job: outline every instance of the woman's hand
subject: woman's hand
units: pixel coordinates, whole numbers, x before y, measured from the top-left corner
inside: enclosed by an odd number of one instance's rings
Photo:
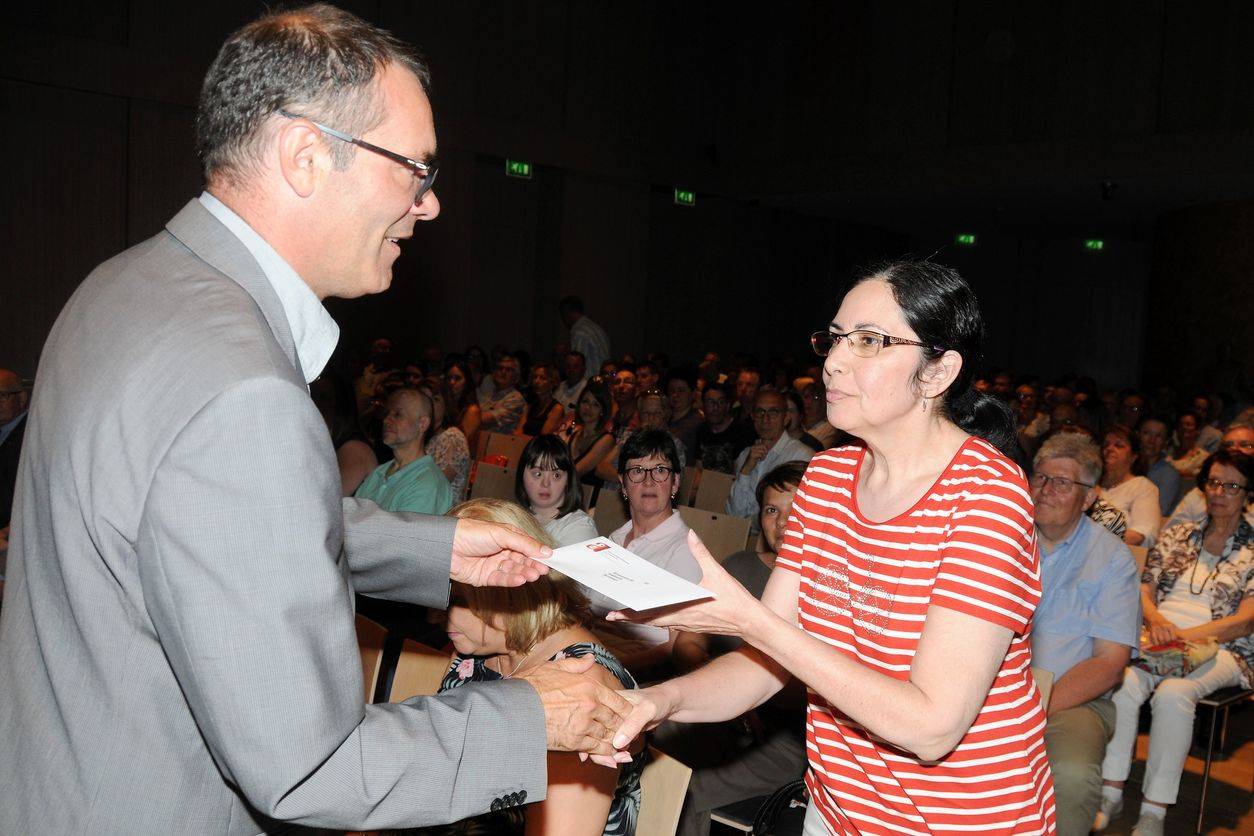
[[[1147,646],[1151,647],[1181,639],[1177,626],[1164,617],[1156,613],[1146,617],[1146,621],[1148,644]]]
[[[608,621],[630,621],[695,633],[710,633],[733,636],[743,636],[747,616],[761,609],[761,603],[723,569],[707,550],[695,533],[690,531],[688,535],[688,545],[702,572],[700,586],[714,594],[714,598],[668,607],[649,610],[642,614],[631,611],[614,611],[605,616]]]

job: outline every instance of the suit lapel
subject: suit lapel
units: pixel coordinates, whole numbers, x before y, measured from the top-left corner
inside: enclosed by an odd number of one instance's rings
[[[298,373],[303,374],[286,314],[270,282],[249,250],[196,199],[192,199],[165,227],[169,232],[205,262],[240,285],[253,299],[263,314],[277,341]]]

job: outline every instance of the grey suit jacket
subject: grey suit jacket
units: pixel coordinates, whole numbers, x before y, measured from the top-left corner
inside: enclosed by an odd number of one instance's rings
[[[453,520],[383,512],[371,503],[341,499],[334,449],[305,386],[281,303],[249,252],[197,201],[190,202],[159,235],[100,265],[74,294],[55,324],[41,358],[19,471],[0,643],[0,833],[250,833],[281,828],[279,823],[361,829],[447,822],[484,811],[496,801],[545,796],[544,711],[527,683],[507,681],[393,705],[363,705],[353,618],[353,591],[442,607],[446,603]]]

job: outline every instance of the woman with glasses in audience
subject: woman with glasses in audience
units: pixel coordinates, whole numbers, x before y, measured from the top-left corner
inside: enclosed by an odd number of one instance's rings
[[[476,393],[471,367],[467,362],[456,360],[445,365],[443,384],[443,397],[448,421],[458,426],[466,440],[469,449],[473,455],[477,447],[482,421],[482,416]]]
[[[807,834],[858,832],[919,832],[1046,833],[1055,829],[1053,791],[1043,739],[1045,716],[1030,670],[1030,623],[1041,593],[1030,496],[1024,474],[1007,453],[1018,448],[1010,406],[972,388],[984,327],[975,295],[955,271],[930,262],[897,262],[860,279],[845,296],[829,328],[813,335],[811,344],[823,358],[828,420],[862,442],[816,454],[795,495],[790,520],[761,602],[745,591],[693,537],[690,545],[714,599],[693,602],[648,620],[647,624],[742,638],[743,646],[676,680],[624,694],[638,706],[619,730],[617,746],[658,721],[715,722],[733,719],[762,704],[795,676],[809,686]]]
[[[583,510],[582,489],[569,447],[557,435],[535,436],[523,449],[516,474],[515,495],[520,505],[529,510],[557,544],[563,546],[581,542],[598,536],[595,524]]]
[[[560,436],[568,443],[580,483],[597,489],[602,482],[595,474],[596,467],[614,446],[614,438],[609,429],[612,403],[607,385],[602,377],[594,376],[588,380],[577,397],[575,414],[560,431]]]
[[[456,652],[439,692],[522,676],[547,661],[592,656],[596,663],[584,674],[611,688],[636,688],[632,674],[588,631],[589,606],[578,585],[560,573],[552,572],[520,587],[469,587],[454,582],[446,616],[446,630]],[[575,753],[548,752],[548,796],[542,801],[491,813],[451,825],[410,831],[419,834],[542,834],[546,836],[633,836],[640,804],[640,776],[644,760],[642,753],[613,770],[579,759]],[[495,499],[475,499],[449,510],[449,516],[509,524],[540,541],[553,544],[531,515],[513,502]],[[504,738],[487,744],[506,748],[511,742]]]
[[[555,367],[546,361],[532,365],[526,406],[520,424],[520,431],[523,435],[534,436],[556,433],[561,426],[565,415],[565,408],[555,397],[556,387],[559,381]]]
[[[1138,459],[1140,446],[1138,436],[1123,425],[1116,424],[1107,429],[1102,440],[1103,471],[1099,487],[1099,494],[1106,502],[1124,512],[1128,520],[1128,526],[1123,536],[1126,543],[1148,548],[1154,544],[1162,521],[1157,487],[1144,476],[1139,474],[1140,464]]]
[[[1200,522],[1177,522],[1164,530],[1157,545],[1149,553],[1142,576],[1142,606],[1146,648],[1174,641],[1201,642],[1212,638],[1219,644],[1214,656],[1190,671],[1150,673],[1154,666],[1138,661],[1126,669],[1123,684],[1113,695],[1117,713],[1115,733],[1107,748],[1102,768],[1104,783],[1102,810],[1096,824],[1102,826],[1120,811],[1136,739],[1140,706],[1151,699],[1152,721],[1137,831],[1142,836],[1161,835],[1166,809],[1176,802],[1181,774],[1192,740],[1196,701],[1222,687],[1254,684],[1254,529],[1243,516],[1244,505],[1254,496],[1254,458],[1222,450],[1206,458],[1195,481],[1205,495],[1207,514]]]

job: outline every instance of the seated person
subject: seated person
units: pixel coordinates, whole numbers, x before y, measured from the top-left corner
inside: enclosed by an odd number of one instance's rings
[[[752,418],[757,437],[752,445],[741,451],[735,462],[735,477],[725,507],[726,513],[752,519],[751,531],[757,532],[758,502],[756,498],[758,483],[765,474],[781,464],[791,461],[808,462],[815,453],[814,449],[791,437],[786,432],[787,405],[783,395],[772,390],[761,390],[753,401]]]
[[[582,490],[568,446],[557,435],[539,435],[531,439],[522,452],[516,474],[515,495],[518,503],[531,512],[557,545],[563,546],[581,542],[599,536],[594,522],[582,509]]]
[[[469,364],[460,360],[453,360],[445,366],[442,385],[443,399],[449,422],[460,429],[472,454],[477,448],[482,422],[482,414],[479,406]]]
[[[532,365],[530,376],[530,388],[521,422],[520,434],[532,436],[555,433],[560,427],[565,417],[565,406],[556,399],[555,388],[557,382],[556,369],[546,361]]]
[[[526,404],[524,397],[517,388],[521,373],[519,360],[512,355],[504,354],[497,361],[490,380],[485,380],[479,395],[480,414],[482,430],[510,435],[519,429]]]
[[[686,580],[698,582],[702,573],[688,546],[687,536],[690,530],[672,504],[679,487],[678,454],[674,440],[664,429],[649,429],[633,434],[623,446],[619,458],[620,485],[627,505],[630,520],[609,535],[610,539],[644,559]],[[602,620],[594,624],[595,631],[619,656],[628,669],[639,676],[660,665],[668,665],[676,631],[663,628],[627,622],[608,623]],[[594,613],[599,617],[622,608],[616,601],[590,590],[588,596]]]
[[[1228,425],[1221,438],[1220,449],[1225,450],[1235,455],[1254,455],[1254,422],[1239,419]],[[1169,520],[1164,524],[1163,528],[1181,521],[1198,523],[1205,519],[1207,515],[1204,493],[1198,487],[1192,487],[1178,503]],[[1246,505],[1245,518],[1254,526],[1254,502]]]
[[[736,422],[731,414],[731,391],[724,382],[708,382],[703,392],[702,399],[705,421],[696,431],[697,463],[704,469],[733,474],[737,456],[754,441],[755,435],[752,428]]]
[[[310,394],[326,424],[336,451],[343,496],[352,496],[364,479],[379,465],[374,451],[366,440],[358,417],[352,384],[345,378],[333,372],[326,372],[310,385]],[[0,520],[8,513],[0,505]],[[4,379],[0,369],[0,383]],[[0,497],[4,491],[0,485]]]
[[[796,680],[760,708],[734,721],[716,724],[663,723],[654,734],[654,744],[693,769],[676,836],[705,836],[710,832],[710,811],[727,804],[770,793],[783,784],[800,777],[806,769],[804,688]],[[794,496],[806,469],[806,463],[788,462],[767,473],[758,484],[762,551],[746,550],[730,555],[723,563],[724,568],[753,595],[760,599],[774,565],[777,546],[782,539]],[[739,638],[681,632],[675,640],[672,657],[677,673],[685,673],[741,645]]]
[[[631,675],[588,629],[588,603],[575,582],[555,571],[515,588],[465,586],[454,582],[446,618],[447,633],[456,652],[439,692],[518,676],[547,661],[592,656],[596,663],[585,673],[610,688],[632,689],[637,686]],[[581,760],[574,753],[548,752],[548,797],[522,808],[511,808],[445,827],[424,828],[417,833],[547,834],[551,836],[610,836],[632,836],[640,804],[639,780],[644,760],[643,752],[616,770]],[[476,499],[453,508],[451,516],[509,524],[541,542],[552,543],[533,517],[515,503],[496,499]],[[497,745],[509,746],[507,739]]]
[[[1144,656],[1125,670],[1122,686],[1115,692],[1116,728],[1101,768],[1104,781],[1101,824],[1119,814],[1137,736],[1139,711],[1144,702],[1151,700],[1152,720],[1137,831],[1143,836],[1160,836],[1167,808],[1176,802],[1182,770],[1192,741],[1196,701],[1221,688],[1238,685],[1249,688],[1254,679],[1254,528],[1243,517],[1244,506],[1254,497],[1254,457],[1234,455],[1222,449],[1205,459],[1196,481],[1206,497],[1207,515],[1200,523],[1177,522],[1164,530],[1158,543],[1150,551],[1141,577],[1145,648],[1173,641],[1202,641],[1213,638],[1219,645],[1215,655],[1189,672],[1153,673]]]
[[[638,395],[635,413],[638,420],[638,426],[619,438],[615,447],[605,456],[597,467],[596,473],[603,481],[604,486],[611,489],[618,485],[619,477],[619,458],[625,440],[636,433],[645,430],[658,430],[668,433],[674,443],[677,456],[677,467],[681,478],[686,462],[683,443],[667,430],[669,411],[667,398],[655,389]]]
[[[385,510],[395,512],[412,512],[438,515],[446,512],[452,505],[452,490],[448,480],[430,455],[425,452],[425,445],[432,431],[434,407],[430,398],[418,390],[404,388],[395,390],[388,398],[382,425],[382,441],[393,452],[393,459],[380,465],[367,476],[355,493],[355,497],[373,501]]]
[[[1175,506],[1180,494],[1181,481],[1179,473],[1168,461],[1165,450],[1169,434],[1168,423],[1163,419],[1153,416],[1148,416],[1141,421],[1136,430],[1140,448],[1138,470],[1157,487],[1159,494],[1159,508],[1161,516],[1168,517]]]
[[[703,416],[693,405],[693,394],[696,383],[696,374],[686,369],[674,369],[669,372],[665,385],[665,389],[670,409],[670,417],[667,428],[684,446],[685,459],[693,462],[696,457],[696,432],[704,422]]]
[[[1034,457],[1030,483],[1040,556],[1042,597],[1033,620],[1032,639],[1033,665],[1050,671],[1055,678],[1046,711],[1045,745],[1054,781],[1058,834],[1065,836],[1085,836],[1093,825],[1102,797],[1101,763],[1115,727],[1115,708],[1109,693],[1123,681],[1123,672],[1138,641],[1140,613],[1138,574],[1135,561],[1124,542],[1085,515],[1084,510],[1096,497],[1096,484],[1103,466],[1097,446],[1080,434],[1061,434],[1044,443]]]
[[[1177,469],[1183,479],[1190,481],[1194,479],[1202,463],[1209,454],[1198,442],[1201,422],[1196,414],[1185,411],[1178,416],[1176,426],[1175,443],[1169,457],[1170,464]]]
[[[601,480],[595,473],[596,467],[614,447],[614,438],[609,428],[612,405],[608,387],[603,378],[597,376],[589,379],[579,394],[576,401],[577,407],[575,416],[567,422],[559,433],[567,442],[581,483],[596,488],[600,488]]]
[[[1113,425],[1104,434],[1101,446],[1104,466],[1100,484],[1100,493],[1103,499],[1123,511],[1128,516],[1128,528],[1123,538],[1129,545],[1152,546],[1158,533],[1161,522],[1157,487],[1145,477],[1134,472],[1139,451],[1139,441],[1131,431],[1120,425]]]
[[[574,350],[566,351],[562,364],[564,372],[563,379],[559,382],[554,391],[554,395],[566,411],[567,418],[575,412],[578,397],[589,377],[586,364],[586,359],[582,353]]]
[[[448,408],[445,393],[447,388],[433,380],[429,385],[423,387],[422,391],[430,397],[434,408],[433,423],[434,433],[426,444],[426,449],[450,483],[454,502],[464,501],[468,489],[471,455],[467,439]]]

